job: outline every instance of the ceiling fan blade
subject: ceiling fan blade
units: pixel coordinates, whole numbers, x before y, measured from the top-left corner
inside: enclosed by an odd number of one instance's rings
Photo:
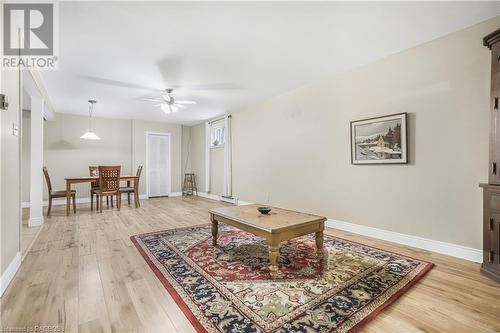
[[[202,84],[188,85],[190,84],[182,85],[183,84],[178,85],[175,89],[178,90],[193,90],[197,91],[212,90],[238,90],[243,89],[241,85],[229,83],[215,83],[211,84]]]
[[[142,98],[139,100],[143,101],[152,102],[165,102],[162,99],[158,98]]]
[[[180,104],[192,104],[190,105],[198,104],[194,101],[177,101],[176,99],[175,103]]]
[[[91,76],[83,75],[79,75],[77,76],[83,79],[95,83],[96,83],[108,85],[125,88],[136,89],[147,90],[156,92],[165,91],[162,89],[155,88],[153,87],[145,86],[133,83],[103,78]]]
[[[179,108],[184,108],[187,106],[179,104],[175,103],[174,102],[174,106],[178,107]]]

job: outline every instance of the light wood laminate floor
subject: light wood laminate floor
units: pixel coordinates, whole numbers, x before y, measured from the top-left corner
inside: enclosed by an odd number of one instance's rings
[[[0,327],[56,326],[67,332],[194,332],[193,328],[130,241],[129,236],[142,233],[205,223],[209,222],[208,209],[226,204],[201,198],[175,198],[142,200],[139,210],[124,206],[121,211],[106,209],[102,214],[91,212],[88,205],[79,205],[77,214],[65,217],[65,206],[56,206],[51,217],[46,219],[44,227],[24,260],[18,273],[1,300]],[[335,235],[369,245],[434,262],[436,266],[418,284],[366,326],[364,332],[500,332],[500,286],[479,274],[479,265],[474,263],[420,250],[350,234],[332,229],[326,229],[327,234]]]
[[[29,208],[22,208],[22,217],[21,240],[21,255],[23,259],[31,247],[34,243],[41,230],[43,227],[43,225],[39,226],[35,226],[29,227]]]

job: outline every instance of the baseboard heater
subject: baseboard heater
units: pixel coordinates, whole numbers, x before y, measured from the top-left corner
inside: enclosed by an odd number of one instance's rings
[[[237,205],[238,201],[239,200],[230,196],[221,196],[220,199],[220,201],[222,201],[230,203]]]

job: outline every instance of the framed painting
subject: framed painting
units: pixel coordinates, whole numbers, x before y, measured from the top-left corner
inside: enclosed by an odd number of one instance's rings
[[[361,164],[404,164],[408,163],[407,133],[407,112],[379,117],[354,121],[350,122],[351,140],[351,163],[356,165]]]

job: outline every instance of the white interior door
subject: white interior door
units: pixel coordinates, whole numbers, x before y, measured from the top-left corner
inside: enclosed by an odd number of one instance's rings
[[[170,136],[167,134],[157,134],[147,133],[147,180],[148,196],[153,197],[168,196],[170,193]]]

